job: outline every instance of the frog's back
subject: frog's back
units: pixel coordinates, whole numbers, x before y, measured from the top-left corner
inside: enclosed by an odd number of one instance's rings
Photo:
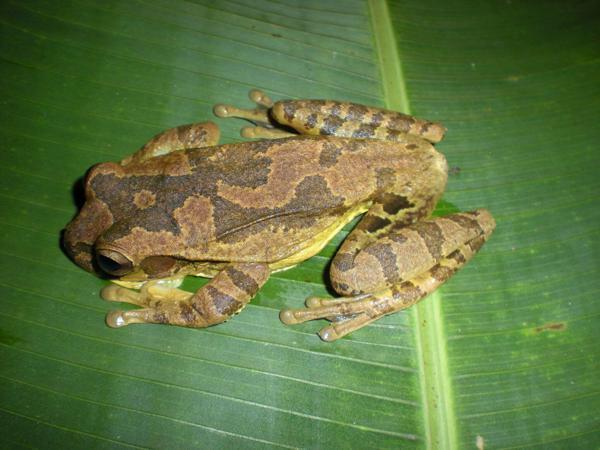
[[[247,208],[283,209],[287,214],[299,211],[348,206],[367,199],[380,189],[388,173],[414,173],[431,158],[439,155],[430,144],[424,141],[420,147],[415,145],[412,140],[408,143],[320,136],[300,136],[291,138],[220,145],[211,149],[196,149],[188,151],[188,157],[192,171],[197,179],[196,190],[228,200]],[[320,198],[311,198],[318,194]]]
[[[90,201],[103,206],[101,210],[110,212],[110,222],[101,233],[104,240],[124,248],[139,248],[140,232],[163,255],[170,255],[196,261],[260,261],[269,262],[287,260],[293,255],[308,256],[354,216],[366,210],[378,192],[409,189],[414,192],[427,192],[426,184],[432,183],[427,171],[437,163],[445,165],[445,160],[427,143],[421,144],[325,137],[296,137],[287,139],[232,144],[179,151],[123,166],[112,163],[99,164],[88,174],[87,189],[90,193]]]
[[[210,212],[203,227],[207,230],[201,254],[188,254],[187,257],[223,260],[258,260],[268,261],[281,260],[303,249],[315,236],[328,230],[336,229],[367,208],[375,194],[398,173],[414,173],[423,162],[422,149],[411,148],[392,142],[324,137],[294,137],[294,138],[223,145],[213,148],[210,155],[203,149],[189,151],[188,156],[196,181],[193,195],[203,199]],[[192,247],[187,252],[196,253]]]

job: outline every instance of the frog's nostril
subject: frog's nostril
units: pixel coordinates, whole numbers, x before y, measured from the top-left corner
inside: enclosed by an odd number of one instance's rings
[[[122,276],[132,271],[133,267],[132,261],[122,254],[113,250],[103,250],[105,249],[97,251],[96,259],[97,263],[101,270],[110,275],[117,276]]]

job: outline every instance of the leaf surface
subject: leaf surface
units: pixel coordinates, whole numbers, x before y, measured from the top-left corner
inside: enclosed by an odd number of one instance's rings
[[[160,0],[55,2],[31,0],[0,5],[1,133],[3,144],[0,185],[0,355],[0,421],[5,447],[151,448],[350,448],[587,448],[599,445],[598,348],[598,205],[599,19],[596,2],[534,2],[332,1],[174,1]],[[159,131],[179,124],[212,119],[213,103],[248,104],[247,91],[256,86],[278,98],[329,98],[389,107],[445,123],[448,137],[438,146],[454,169],[438,214],[487,206],[497,218],[497,231],[472,262],[420,306],[386,318],[334,344],[324,344],[314,334],[320,322],[286,328],[277,318],[279,308],[300,306],[307,295],[326,295],[327,263],[349,228],[342,232],[319,255],[289,271],[275,274],[243,313],[223,325],[203,330],[143,325],[114,330],[104,326],[104,314],[113,307],[97,297],[104,282],[78,269],[60,249],[60,231],[76,212],[75,185],[92,163],[123,158]],[[239,142],[240,121],[218,120],[225,142]],[[189,279],[184,287],[193,291],[204,282]]]

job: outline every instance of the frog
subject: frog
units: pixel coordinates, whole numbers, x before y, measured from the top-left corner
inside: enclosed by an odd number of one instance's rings
[[[109,301],[130,303],[140,308],[110,311],[106,316],[107,326],[117,328],[138,322],[200,328],[221,324],[240,312],[266,283],[272,273],[288,269],[319,253],[330,240],[355,218],[362,216],[331,259],[329,278],[334,297],[310,296],[303,307],[283,309],[278,316],[283,324],[292,325],[316,319],[328,320],[318,333],[321,339],[331,343],[385,316],[409,308],[432,293],[470,260],[488,239],[496,226],[492,214],[485,208],[433,217],[433,212],[447,185],[448,167],[445,156],[434,147],[447,131],[441,124],[391,110],[344,101],[324,100],[272,100],[265,92],[253,89],[249,94],[256,107],[244,109],[224,103],[213,106],[216,117],[245,119],[253,125],[242,128],[241,135],[252,140],[219,145],[219,127],[211,121],[178,126],[159,133],[133,154],[120,161],[100,163],[90,168],[85,178],[85,204],[64,231],[64,248],[71,259],[82,268],[111,282],[101,289],[101,297]],[[179,288],[186,276],[205,276],[211,280],[192,293]]]

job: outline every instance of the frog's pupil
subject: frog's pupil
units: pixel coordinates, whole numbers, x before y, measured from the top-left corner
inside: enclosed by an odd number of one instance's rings
[[[99,264],[101,268],[105,271],[109,273],[112,273],[119,270],[121,266],[119,263],[105,256],[101,255],[100,255],[98,259]]]
[[[97,263],[101,270],[108,274],[118,276],[123,275],[129,272],[132,267],[131,262],[127,261],[123,263],[116,260],[108,256],[101,254],[97,254]]]

